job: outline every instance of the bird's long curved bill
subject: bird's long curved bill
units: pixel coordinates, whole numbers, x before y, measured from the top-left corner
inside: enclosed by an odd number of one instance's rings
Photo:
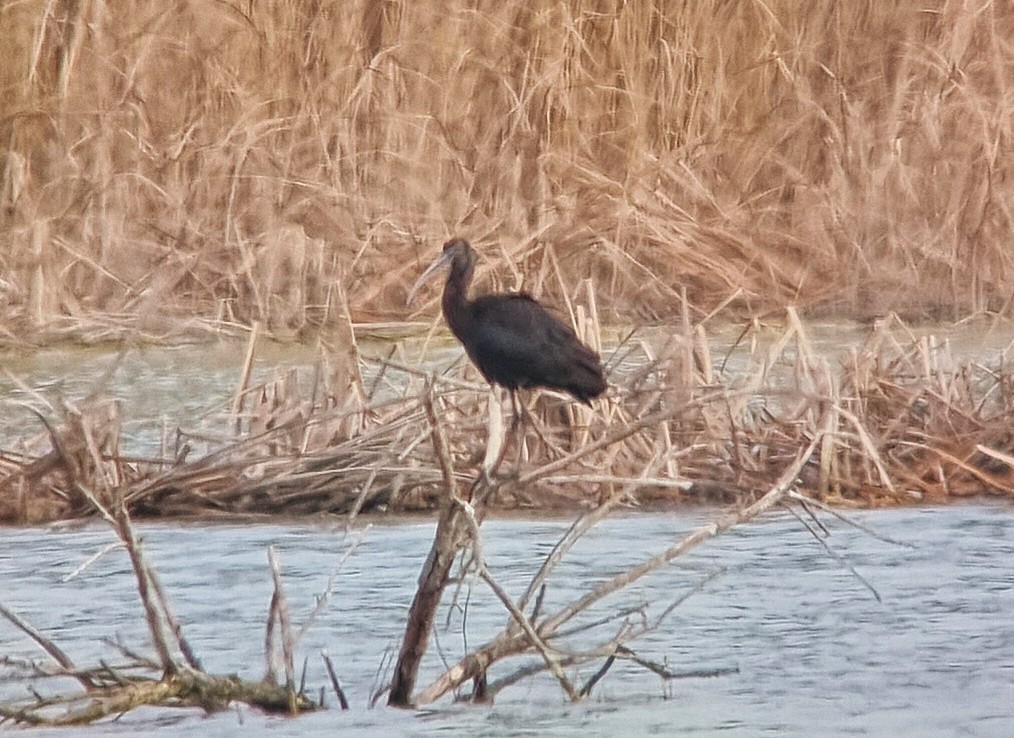
[[[406,306],[411,304],[417,292],[423,285],[429,281],[443,268],[449,265],[450,259],[445,253],[432,262],[416,281],[411,288],[406,299]]]

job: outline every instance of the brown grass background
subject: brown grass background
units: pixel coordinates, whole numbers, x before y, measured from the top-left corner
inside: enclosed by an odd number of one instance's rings
[[[754,314],[793,303],[809,311],[864,317],[891,309],[913,316],[1010,310],[1014,237],[1014,6],[1010,1],[880,2],[565,0],[410,2],[406,0],[155,2],[148,0],[24,0],[0,4],[0,333],[23,341],[55,325],[100,319],[160,331],[181,317],[262,323],[275,332],[311,331],[327,319],[343,291],[356,321],[406,318],[405,289],[450,234],[468,236],[483,254],[483,287],[524,288],[551,299],[573,294],[591,277],[606,316],[634,321],[670,318],[681,313],[683,289],[698,315],[730,299],[741,311]]]

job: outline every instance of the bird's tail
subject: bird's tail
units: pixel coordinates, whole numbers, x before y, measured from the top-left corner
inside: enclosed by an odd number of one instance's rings
[[[578,353],[574,357],[571,374],[568,378],[567,391],[583,403],[590,405],[592,399],[604,393],[608,385],[603,367],[597,355],[587,349]]]

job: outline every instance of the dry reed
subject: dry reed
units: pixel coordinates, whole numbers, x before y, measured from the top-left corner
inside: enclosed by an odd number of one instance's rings
[[[330,6],[300,3],[179,3],[170,8],[142,0],[5,3],[0,13],[0,340],[19,344],[69,336],[97,341],[131,332],[151,340],[257,320],[273,335],[303,335],[328,323],[340,307],[331,286],[340,283],[355,321],[402,318],[403,288],[445,235],[461,232],[483,249],[498,283],[564,299],[591,277],[611,318],[673,318],[685,307],[681,290],[706,313],[726,300],[752,313],[792,305],[864,315],[888,311],[1010,311],[1014,135],[1014,11],[1009,0],[927,5],[911,0],[806,5],[780,0],[763,3],[538,2],[437,4],[361,0]]]
[[[973,493],[1014,494],[1011,371],[1002,354],[997,364],[957,359],[946,342],[915,336],[897,317],[876,323],[865,342],[833,368],[815,352],[796,313],[789,310],[781,336],[768,345],[742,340],[744,368],[712,367],[703,326],[689,327],[659,348],[646,341],[629,340],[615,349],[609,395],[589,411],[551,393],[531,393],[526,400],[533,424],[510,436],[502,458],[492,462],[485,441],[489,414],[502,412],[469,364],[436,376],[389,362],[376,369],[378,379],[365,391],[354,361],[333,361],[334,370],[317,369],[314,387],[301,386],[288,371],[246,391],[244,413],[228,416],[240,423],[238,434],[208,440],[177,430],[174,445],[151,457],[124,458],[120,452],[117,404],[106,397],[67,407],[60,423],[40,415],[48,431],[41,441],[20,443],[21,452],[0,454],[0,521],[34,522],[93,514],[96,499],[121,498],[134,516],[356,515],[362,511],[407,511],[433,508],[450,484],[468,485],[483,468],[491,483],[482,492],[492,507],[556,509],[591,506],[630,486],[618,505],[662,505],[690,501],[744,501],[764,492],[790,459],[813,439],[818,418],[830,408],[832,427],[799,477],[800,489],[822,501],[845,505],[874,505],[948,499]],[[399,392],[378,393],[379,377],[401,370]],[[443,450],[434,450],[432,416],[441,419]]]

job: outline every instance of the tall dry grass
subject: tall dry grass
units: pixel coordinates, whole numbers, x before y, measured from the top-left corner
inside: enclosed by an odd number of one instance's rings
[[[468,236],[484,251],[495,283],[563,297],[593,277],[605,311],[636,319],[680,315],[682,287],[702,311],[732,297],[743,310],[756,312],[787,304],[852,313],[1006,310],[1011,290],[1014,183],[1014,8],[1010,1],[803,3],[781,0],[723,3],[594,0],[422,3],[388,0],[157,3],[144,0],[27,0],[0,6],[0,330],[11,340],[98,318],[164,334],[180,317],[262,323],[275,332],[313,329],[339,307],[333,285],[342,284],[354,318],[403,317],[404,286],[449,233]]]

